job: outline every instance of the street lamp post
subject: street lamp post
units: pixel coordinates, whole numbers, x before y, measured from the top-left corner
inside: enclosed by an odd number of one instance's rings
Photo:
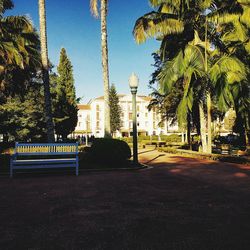
[[[131,90],[132,98],[132,106],[133,130],[133,162],[136,164],[138,164],[138,153],[137,136],[137,118],[136,101],[136,95],[139,82],[139,80],[137,76],[133,73],[132,74],[129,79],[129,85]]]

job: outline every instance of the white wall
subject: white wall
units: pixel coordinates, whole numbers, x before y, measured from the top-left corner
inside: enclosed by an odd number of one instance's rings
[[[170,120],[168,127],[166,121],[162,128],[157,127],[160,120],[160,115],[152,110],[148,112],[147,106],[149,105],[150,99],[147,97],[137,96],[137,112],[137,116],[138,132],[143,132],[149,135],[167,134],[167,127],[169,132],[178,130],[178,126],[170,127]],[[104,99],[102,97],[94,99],[90,103],[90,110],[78,110],[78,125],[75,130],[86,130],[86,120],[88,116],[90,123],[90,129],[92,134],[96,137],[104,137]],[[121,117],[122,121],[122,125],[120,133],[117,134],[121,136],[122,132],[132,132],[132,95],[119,95],[119,100],[122,111]]]

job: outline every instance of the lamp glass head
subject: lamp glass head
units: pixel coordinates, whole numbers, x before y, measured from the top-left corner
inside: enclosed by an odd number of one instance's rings
[[[139,83],[139,79],[135,73],[132,73],[129,79],[129,84],[130,88],[138,88]]]

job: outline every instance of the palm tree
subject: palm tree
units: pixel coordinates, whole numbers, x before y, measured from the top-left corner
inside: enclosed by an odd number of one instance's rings
[[[44,86],[45,108],[45,112],[47,131],[47,138],[48,142],[54,142],[55,138],[54,137],[54,126],[52,114],[51,96],[50,91],[49,69],[48,54],[47,42],[46,21],[45,0],[39,0],[39,13],[40,31],[41,49],[42,71],[43,80]]]
[[[10,0],[1,0],[0,3],[0,89],[3,91],[7,89],[10,94],[12,87],[23,89],[21,88],[24,86],[10,86],[11,81],[11,77],[14,70],[26,70],[28,67],[33,69],[37,69],[40,65],[40,50],[39,39],[37,34],[31,22],[27,17],[23,16],[10,16],[4,17],[3,15],[6,10],[13,8],[13,2]]]
[[[250,120],[249,104],[250,106],[249,95],[250,89],[249,89],[250,73],[249,60],[250,62],[250,41],[249,37],[250,31],[250,21],[249,17],[250,13],[250,0],[234,0],[236,1],[217,2],[215,11],[211,13],[209,19],[213,20],[216,25],[217,30],[221,35],[221,39],[228,54],[232,55],[236,57],[248,68],[248,72],[247,79],[243,81],[236,85],[230,85],[225,88],[230,94],[233,99],[233,105],[235,109],[237,117],[235,127],[235,132],[239,132],[242,143],[243,144],[248,141],[249,142],[250,134],[249,136],[250,127],[249,118]],[[229,106],[224,105],[228,108]]]
[[[158,72],[157,77],[163,92],[166,91],[171,91],[171,84],[175,82],[181,77],[183,78],[184,93],[189,94],[196,90],[194,87],[197,80],[203,85],[202,89],[206,91],[200,96],[201,101],[199,105],[200,115],[201,137],[203,152],[211,152],[211,108],[212,104],[211,93],[211,83],[209,73],[209,57],[213,55],[209,52],[210,44],[217,45],[220,50],[223,47],[218,42],[217,33],[212,33],[207,20],[208,15],[212,16],[208,10],[209,8],[217,13],[217,8],[212,5],[212,1],[191,1],[177,0],[173,1],[167,0],[151,0],[152,7],[158,7],[158,11],[149,13],[138,19],[135,25],[134,32],[135,39],[139,43],[144,42],[149,37],[155,37],[162,41],[159,53],[163,62],[161,70]],[[195,58],[185,52],[183,57],[182,53],[190,44],[194,45],[199,56]],[[181,111],[191,107],[190,97],[184,95],[185,99],[181,101],[179,106]],[[195,65],[195,61],[189,59],[194,59],[202,65],[203,65],[197,79],[197,72],[193,71]],[[205,100],[207,108],[207,123],[204,109]],[[185,66],[184,60],[190,61],[190,64]],[[208,141],[206,138],[206,131],[208,131]],[[186,116],[187,112],[179,112]],[[214,25],[209,24],[214,28]],[[202,37],[203,41],[199,38]]]
[[[204,20],[202,13],[211,5],[211,0],[194,2],[196,1],[178,0],[173,1],[167,0],[164,1],[160,0],[151,0],[152,7],[158,7],[158,10],[149,13],[138,19],[136,23],[133,31],[135,38],[138,43],[144,42],[149,37],[155,37],[160,40],[162,40],[161,47],[159,52],[162,61],[165,62],[171,61],[175,64],[182,63],[177,60],[184,60],[183,56],[180,52],[186,49],[189,43],[196,43],[197,38],[200,46],[204,46],[204,42],[202,43],[198,35],[200,32],[204,36],[203,26]],[[201,138],[203,150],[207,151],[207,147],[206,137],[206,127],[202,127],[206,125],[203,103],[205,101],[202,97],[199,107],[200,112]],[[162,69],[158,77],[161,82],[160,84],[169,87],[167,82],[171,81],[175,82],[181,74],[167,73],[166,70]],[[204,69],[205,65],[206,49],[205,47],[205,52],[199,50],[196,45],[196,50],[197,51]],[[185,82],[187,79],[191,83],[193,72],[186,72],[183,82],[185,90],[187,86]],[[185,107],[187,103],[192,104],[187,100],[180,103],[181,110]],[[166,72],[167,77],[162,77]],[[167,68],[171,68],[171,65],[168,65]],[[182,118],[182,123],[186,123]],[[195,91],[192,87],[191,91]],[[186,92],[190,94],[192,92]]]
[[[105,137],[109,137],[111,136],[110,115],[109,94],[109,77],[108,56],[108,52],[107,31],[107,21],[108,1],[106,0],[100,0],[101,8],[100,7],[101,21],[101,39],[102,61],[103,78],[104,90],[104,113],[105,115],[104,120],[105,118],[104,125],[104,135]],[[92,14],[96,17],[99,17],[98,2],[100,1],[96,0],[90,0],[90,6]]]

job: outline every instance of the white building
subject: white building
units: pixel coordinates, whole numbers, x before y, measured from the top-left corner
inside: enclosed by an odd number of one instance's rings
[[[78,123],[74,133],[76,135],[86,134],[93,135],[96,137],[104,137],[104,100],[103,96],[102,96],[90,101],[86,106],[82,104],[78,105],[79,110],[78,113]],[[149,111],[147,107],[150,103],[151,97],[138,95],[137,98],[137,113],[138,135],[153,135],[166,134],[176,132],[178,132],[178,125],[171,126],[170,121],[164,123],[162,127],[159,127],[160,117],[154,110]],[[119,104],[122,110],[121,116],[122,124],[120,131],[117,131],[117,136],[131,136],[133,123],[132,118],[132,95],[118,95],[119,99]]]

